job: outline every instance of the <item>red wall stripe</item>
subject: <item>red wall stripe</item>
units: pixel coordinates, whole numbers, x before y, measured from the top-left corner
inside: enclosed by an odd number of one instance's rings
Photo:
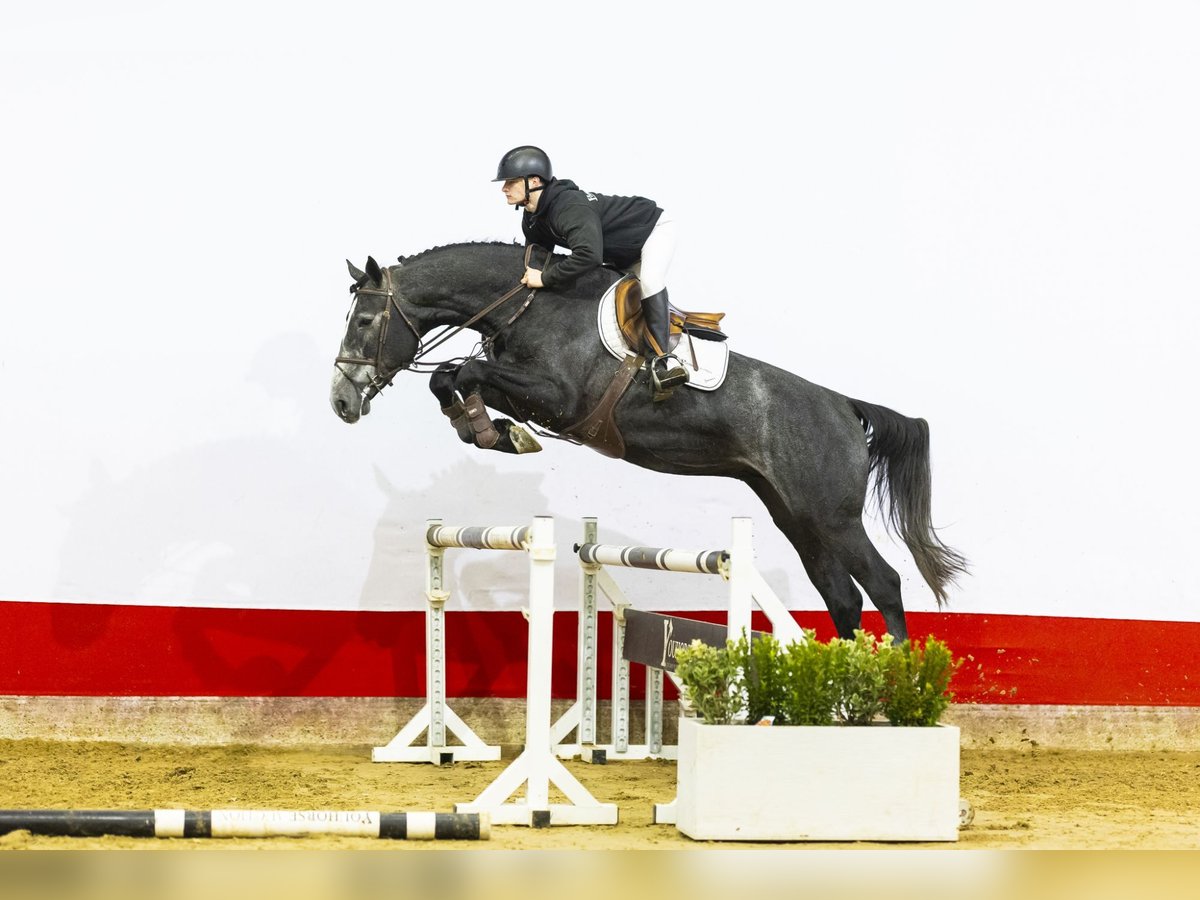
[[[416,612],[309,611],[13,602],[0,603],[0,695],[162,696],[421,696],[424,691],[424,616]],[[933,634],[943,639],[964,662],[952,684],[959,702],[1200,706],[1200,623],[951,613],[909,613],[913,638]],[[448,612],[448,683],[450,696],[521,697],[525,692],[525,622],[518,612]],[[575,690],[576,615],[561,611],[555,616],[554,695],[571,698]],[[834,633],[824,612],[800,612],[796,619],[824,640]],[[610,647],[612,619],[605,614],[600,621],[600,647]],[[674,613],[711,621],[724,621],[721,611]],[[602,652],[600,682],[606,692],[610,677],[607,652]],[[881,617],[868,612],[863,626],[881,634]],[[635,666],[635,690],[642,688]],[[761,616],[754,627],[767,630]]]

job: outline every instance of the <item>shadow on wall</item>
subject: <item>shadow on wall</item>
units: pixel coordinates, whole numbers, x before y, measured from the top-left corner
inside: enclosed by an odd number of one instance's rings
[[[378,508],[363,478],[370,478],[369,449],[353,458],[347,448],[362,438],[336,419],[327,405],[330,362],[307,335],[289,334],[273,338],[262,347],[237,395],[227,398],[228,403],[255,404],[264,433],[190,445],[116,479],[97,461],[87,491],[63,512],[71,521],[60,551],[54,599],[102,604],[144,604],[177,607],[173,629],[152,652],[182,653],[208,683],[270,683],[274,693],[297,692],[356,633],[351,617],[337,617],[335,628],[311,628],[303,617],[263,613],[275,607],[321,610],[346,604],[365,560],[371,559],[370,521]],[[54,605],[51,618],[52,637],[60,648],[83,650],[102,641],[112,625],[113,605]],[[201,607],[237,608],[222,619],[220,641],[202,626]],[[396,584],[420,584],[420,567],[396,578]],[[229,646],[240,648],[233,659]]]
[[[337,588],[347,567],[338,560],[354,550],[356,536],[350,523],[363,520],[361,492],[354,492],[355,471],[346,465],[344,437],[327,405],[329,365],[308,336],[291,334],[274,338],[262,348],[237,396],[226,398],[230,404],[254,404],[264,433],[191,444],[116,479],[98,461],[93,464],[89,489],[63,513],[71,520],[61,551],[55,599],[66,600],[261,607],[319,605],[348,592]]]
[[[420,488],[406,489],[395,484],[379,466],[374,467],[374,483],[385,499],[385,507],[375,526],[371,556],[360,591],[359,608],[365,610],[425,610],[425,531],[427,520],[439,517],[446,525],[520,525],[545,512],[548,504],[541,487],[544,476],[540,471],[501,474],[469,456],[486,452],[463,445],[456,451],[457,437],[448,430],[444,437],[448,453],[469,455],[432,474]],[[445,581],[452,594],[447,609],[450,613],[465,609],[518,609],[525,603],[528,587],[528,560],[524,553],[495,551],[449,550],[445,557]],[[385,618],[358,617],[362,639],[391,652],[393,684],[424,683],[424,618],[398,615]],[[475,661],[479,672],[457,671],[456,677],[475,684],[481,673],[515,657],[500,634],[485,628],[469,627],[452,615],[447,620],[448,649],[453,659]],[[420,629],[420,638],[414,643],[413,629]]]
[[[391,424],[386,428],[346,428],[327,406],[329,363],[308,336],[294,334],[274,338],[262,348],[235,403],[258,403],[265,433],[193,445],[115,479],[97,462],[88,491],[64,512],[72,520],[61,551],[55,599],[173,606],[171,632],[153,652],[176,654],[208,685],[253,686],[263,694],[300,694],[337,657],[365,644],[390,654],[397,684],[409,682],[422,667],[423,622],[413,615],[387,617],[387,611],[424,612],[424,523],[435,516],[452,525],[523,525],[537,515],[554,515],[560,559],[556,581],[557,608],[577,609],[578,576],[570,548],[582,535],[581,515],[596,510],[560,510],[544,488],[552,454],[513,460],[461,445],[420,383],[389,391],[374,413]],[[528,559],[521,553],[452,551],[446,557],[451,610],[518,610],[527,604]],[[102,648],[114,607],[70,604],[52,611],[53,638],[64,649]],[[724,584],[700,585],[693,576],[645,575],[647,589],[637,587],[639,573],[627,573],[630,600],[692,608],[698,593],[724,594]],[[458,659],[477,660],[483,670],[495,659],[522,658],[484,623],[453,634]],[[601,516],[601,541],[624,544],[670,541],[670,528],[657,535],[626,535]],[[347,608],[356,593],[359,616],[311,616],[310,611]],[[230,608],[215,621],[202,608]],[[428,465],[431,458],[449,461],[441,469]],[[272,608],[298,610],[282,616]]]
[[[577,509],[563,514],[545,488],[548,456],[523,458],[515,464],[527,470],[500,471],[488,463],[495,456],[460,444],[454,463],[434,473],[424,487],[406,490],[394,484],[380,468],[375,469],[375,482],[387,501],[375,529],[372,554],[358,603],[362,610],[408,610],[425,612],[425,529],[429,519],[437,518],[449,526],[522,526],[538,515],[553,515],[558,562],[555,569],[555,606],[561,613],[579,610],[579,569],[571,546],[583,538],[582,518]],[[491,684],[524,684],[524,627],[475,616],[455,616],[456,612],[485,610],[512,613],[528,606],[529,559],[523,552],[447,549],[444,558],[444,587],[449,593],[447,627],[448,654],[455,664],[452,678],[466,694],[487,693]],[[398,616],[387,619],[359,617],[362,639],[391,653],[394,684],[424,683],[423,619]],[[626,596],[638,606],[662,598],[659,592],[673,592],[679,609],[695,601],[699,576],[629,571],[617,576],[632,588]],[[568,655],[555,663],[569,668],[573,678],[575,618],[555,616],[556,652]],[[635,544],[647,540],[610,528],[601,517],[601,539],[608,543]],[[718,579],[706,579],[717,583],[704,586],[724,598],[729,587]],[[448,429],[444,439],[453,445],[458,440]],[[422,628],[416,641],[408,630]],[[587,454],[592,451],[572,448],[571,453]],[[650,584],[637,586],[639,575]],[[511,646],[515,634],[520,646]]]
[[[446,526],[483,525],[512,526],[528,525],[538,515],[553,516],[558,557],[555,584],[556,609],[578,610],[579,572],[572,546],[583,537],[582,510],[559,511],[555,498],[546,495],[544,465],[537,458],[523,457],[521,462],[531,471],[501,472],[477,459],[487,459],[486,451],[463,447],[465,455],[448,468],[434,474],[427,486],[406,491],[394,485],[377,466],[375,471],[376,483],[388,501],[375,530],[373,554],[360,597],[360,609],[424,609],[425,531],[427,519],[440,518]],[[445,578],[451,594],[448,610],[518,610],[527,604],[529,562],[522,553],[449,549],[446,553]],[[654,596],[632,594],[630,599],[661,602],[663,593],[678,593],[678,609],[693,604],[695,595],[727,594],[722,582],[709,591],[700,583],[716,579],[630,571],[624,573],[632,582],[648,581]],[[717,523],[711,547],[680,546],[668,523],[655,534],[632,535],[613,527],[614,521],[599,517],[599,541],[623,545],[677,546],[681,549],[717,549],[725,547],[729,538],[728,520]],[[581,448],[570,452],[584,454],[592,452]]]
[[[558,559],[555,574],[555,606],[561,612],[578,612],[580,571],[571,546],[583,537],[582,511],[560,512],[554,498],[546,496],[543,458],[522,458],[521,464],[537,471],[501,472],[479,461],[491,458],[485,451],[463,447],[464,456],[433,476],[426,488],[403,491],[376,468],[376,483],[388,501],[375,529],[374,550],[361,593],[360,609],[425,610],[425,534],[427,520],[439,517],[446,526],[526,525],[537,515],[553,515]],[[525,553],[447,549],[444,559],[444,588],[449,592],[448,613],[469,610],[517,611],[528,605],[529,561]],[[724,609],[730,588],[722,579],[687,574],[627,570],[612,573],[633,605],[681,610],[699,608]],[[447,622],[449,652],[458,662],[458,676],[468,684],[487,683],[489,677],[507,678],[507,671],[496,670],[524,659],[524,646],[515,649],[502,643],[512,635],[512,628],[499,631],[488,628],[486,620],[449,616]],[[405,656],[401,648],[412,643],[401,631],[412,623],[399,616],[391,626],[363,618],[363,638],[394,650],[395,683],[407,683],[424,664],[421,655]],[[599,539],[605,543],[632,545],[658,541],[657,546],[670,546],[673,536],[669,523],[654,535],[635,535],[612,528],[613,521],[599,517]],[[684,546],[679,549],[719,549],[727,546],[728,520],[716,531],[711,547]],[[568,628],[574,636],[575,620],[560,615],[555,619],[556,646]],[[601,613],[610,611],[609,603],[601,601]],[[587,454],[592,451],[572,448],[571,453]],[[476,666],[478,671],[467,671],[464,666]]]
[[[460,444],[419,380],[391,391],[375,405],[379,426],[348,428],[327,408],[329,362],[306,335],[284,335],[265,344],[234,403],[255,403],[265,433],[189,445],[118,478],[95,463],[90,486],[65,512],[71,521],[60,551],[54,598],[89,602],[53,606],[50,621],[55,645],[85,658],[122,639],[123,619],[112,604],[146,604],[169,608],[168,617],[153,617],[165,633],[149,635],[145,662],[128,663],[142,669],[164,656],[212,690],[300,696],[328,677],[330,666],[345,665],[357,649],[386,653],[397,684],[409,684],[422,669],[425,521],[436,516],[449,524],[519,525],[556,510],[544,487],[547,458],[503,459]],[[447,556],[447,576],[454,592],[451,610],[518,610],[527,603],[528,562],[524,554],[463,551]],[[522,660],[524,652],[502,644],[513,629],[491,631],[485,618],[457,632],[455,655],[487,669],[494,660]],[[560,608],[574,608],[578,578],[567,564],[558,583]],[[564,558],[581,532],[577,520],[558,522],[558,543]],[[362,615],[324,615],[320,611],[356,607]]]
[[[385,508],[376,525],[373,540],[373,550],[360,595],[360,609],[424,609],[425,530],[428,519],[439,518],[447,525],[525,525],[538,515],[547,515],[550,503],[543,490],[544,474],[534,462],[527,472],[502,472],[471,457],[487,452],[459,444],[466,457],[456,459],[449,467],[429,474],[429,480],[417,488],[405,489],[395,484],[379,466],[374,467],[375,484],[385,499]],[[528,561],[523,553],[494,551],[448,550],[446,557],[446,577],[453,584],[454,599],[450,609],[518,609],[527,591]],[[449,451],[457,456],[455,435],[448,430],[445,436]]]

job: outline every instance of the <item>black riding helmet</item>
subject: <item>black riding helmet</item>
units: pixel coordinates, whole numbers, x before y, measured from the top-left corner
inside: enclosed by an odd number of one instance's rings
[[[544,182],[553,178],[551,162],[547,154],[538,147],[525,145],[512,149],[504,155],[499,164],[495,181],[503,181],[517,177],[540,176]]]
[[[538,147],[526,145],[509,150],[501,159],[494,182],[500,182],[515,178],[523,178],[527,197],[531,192],[540,191],[553,178],[552,167],[549,157]],[[534,176],[540,177],[543,183],[543,187],[530,188],[529,178]],[[523,202],[517,206],[524,206]]]

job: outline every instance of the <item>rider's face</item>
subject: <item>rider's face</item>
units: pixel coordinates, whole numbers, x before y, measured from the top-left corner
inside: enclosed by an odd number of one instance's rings
[[[503,182],[502,189],[507,202],[510,206],[518,204],[525,200],[526,195],[523,178],[510,178]]]
[[[519,205],[529,199],[525,189],[525,181],[523,177],[507,179],[501,186],[507,202],[511,206]],[[534,176],[529,179],[531,187],[537,187],[540,183],[540,179]]]

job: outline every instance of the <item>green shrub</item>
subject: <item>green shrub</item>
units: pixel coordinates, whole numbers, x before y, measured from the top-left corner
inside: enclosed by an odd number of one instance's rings
[[[774,717],[775,724],[785,724],[784,708],[788,690],[783,651],[778,641],[772,634],[757,636],[751,643],[743,636],[736,645],[741,673],[741,682],[746,702],[747,722],[753,724],[768,716]]]
[[[857,630],[853,641],[836,639],[830,643],[838,649],[834,652],[833,680],[840,692],[835,705],[835,714],[838,720],[846,724],[855,725],[869,724],[882,710],[885,685],[885,677],[876,655],[877,646],[874,636],[861,630]]]
[[[813,631],[804,630],[805,641],[789,644],[783,654],[783,670],[786,686],[782,712],[787,725],[818,726],[831,724],[838,691],[833,679],[832,658],[829,645],[818,642]]]
[[[890,634],[880,642],[876,655],[885,682],[882,712],[890,723],[897,726],[931,726],[936,724],[952,699],[948,688],[951,677],[961,661],[953,661],[951,653],[945,644],[931,636],[927,637],[923,646],[906,641],[894,646]]]
[[[818,726],[835,724],[867,725],[881,713],[895,726],[935,726],[952,699],[948,685],[961,660],[955,661],[946,645],[930,635],[923,644],[895,644],[890,634],[877,642],[872,634],[856,630],[854,640],[832,639],[828,644],[817,642],[813,630],[804,630],[805,641],[782,647],[773,635],[761,635],[753,640],[728,641],[722,649],[695,642],[678,652],[676,673],[694,710],[710,724],[728,724],[744,716],[750,724],[772,716],[775,724]]]
[[[688,700],[698,713],[710,724],[729,724],[744,707],[744,697],[740,685],[742,656],[730,640],[724,648],[716,648],[694,640],[690,646],[679,650],[676,655],[676,674],[684,685]]]

